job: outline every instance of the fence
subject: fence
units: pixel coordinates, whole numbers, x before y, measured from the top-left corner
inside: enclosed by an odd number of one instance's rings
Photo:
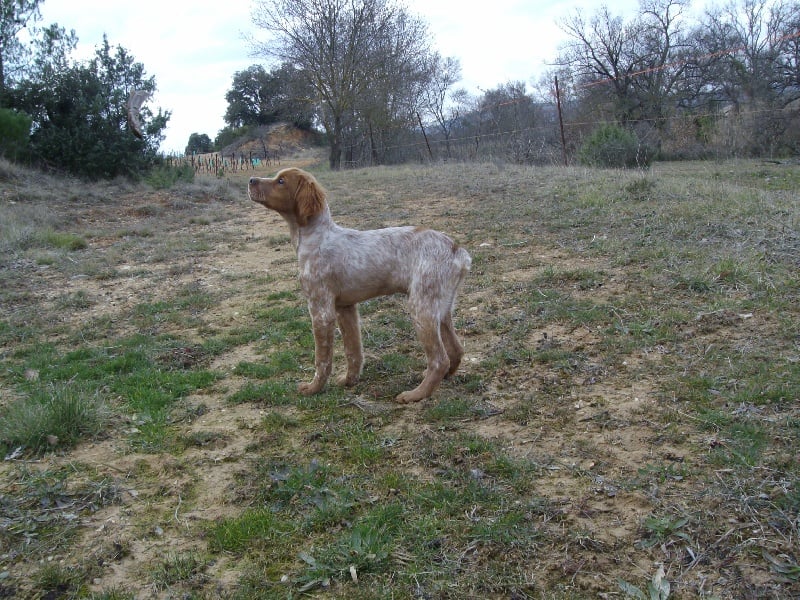
[[[246,154],[244,153],[226,155],[222,153],[194,154],[187,156],[169,156],[165,158],[169,165],[175,167],[190,165],[196,173],[206,173],[221,175],[227,172],[237,172],[253,170],[263,165],[271,166],[280,164],[281,157],[277,151],[268,150],[264,152],[257,152],[251,151]]]

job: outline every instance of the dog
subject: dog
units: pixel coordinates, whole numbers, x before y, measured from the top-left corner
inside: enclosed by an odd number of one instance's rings
[[[407,303],[417,334],[426,354],[427,366],[421,383],[414,389],[402,392],[394,399],[400,403],[416,402],[430,397],[445,377],[455,373],[465,352],[455,332],[452,317],[458,288],[471,267],[471,255],[445,234],[431,229],[410,226],[361,231],[341,227],[333,221],[324,189],[310,173],[296,168],[282,169],[274,178],[251,177],[247,188],[250,199],[278,213],[288,224],[292,243],[298,258],[301,288],[307,299],[315,342],[315,373],[312,381],[300,384],[299,391],[305,395],[318,393],[324,388],[331,374],[335,326],[338,321],[347,360],[347,372],[337,383],[352,387],[358,380],[364,365],[358,303],[374,297],[399,293],[407,295]]]

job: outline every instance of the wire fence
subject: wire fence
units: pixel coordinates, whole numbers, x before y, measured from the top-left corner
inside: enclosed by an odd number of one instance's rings
[[[526,114],[511,122],[474,122],[445,133],[442,128],[423,125],[413,130],[399,128],[386,133],[381,146],[375,150],[372,139],[365,136],[352,139],[345,145],[343,165],[350,167],[409,162],[501,160],[522,164],[562,164],[575,162],[578,151],[589,135],[601,125],[616,124],[613,119],[590,119],[568,110],[566,115],[561,115],[555,103],[536,104]],[[731,111],[725,109],[681,112],[665,117],[630,120],[625,125],[636,132],[641,145],[662,158],[675,159],[743,157],[752,155],[800,154],[800,101],[783,108],[752,107]]]

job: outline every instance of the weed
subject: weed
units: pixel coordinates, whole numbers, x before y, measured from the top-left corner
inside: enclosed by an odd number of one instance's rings
[[[384,573],[389,567],[389,559],[392,546],[391,538],[384,531],[363,525],[357,525],[338,538],[334,543],[315,552],[316,557],[307,552],[301,552],[300,557],[307,566],[296,582],[300,593],[305,593],[317,587],[328,587],[333,579],[350,579],[356,583],[359,576],[371,573]]]
[[[233,404],[238,404],[246,402],[254,402],[263,404],[267,406],[282,406],[291,404],[297,400],[298,395],[296,390],[297,384],[289,381],[276,381],[272,380],[264,383],[258,384],[247,383],[240,389],[229,397],[228,401]]]
[[[58,597],[71,596],[75,594],[82,583],[85,575],[81,569],[67,568],[63,565],[50,563],[45,565],[35,573],[33,578],[35,587],[43,592],[46,597]]]
[[[800,564],[788,557],[784,557],[780,559],[775,557],[765,550],[763,549],[762,554],[764,558],[770,565],[770,569],[784,578],[789,581],[796,581],[800,580]]]
[[[41,242],[44,246],[71,251],[85,250],[88,246],[88,242],[81,236],[75,234],[46,230],[41,235]]]
[[[0,497],[4,518],[4,526],[0,533],[0,541],[5,548],[14,553],[24,552],[36,558],[40,558],[69,548],[80,526],[80,519],[105,506],[117,503],[121,500],[121,489],[114,481],[104,478],[89,479],[80,484],[69,482],[74,469],[48,470],[41,471],[31,470],[23,466],[11,471],[6,479],[11,494]]]
[[[642,176],[642,177],[633,180],[629,183],[625,185],[624,190],[630,200],[637,202],[649,200],[653,197],[656,187],[656,182],[651,178]]]
[[[177,584],[188,584],[190,588],[201,586],[205,578],[204,572],[206,565],[206,560],[194,552],[169,554],[155,565],[148,568],[148,573],[152,583],[153,589],[159,592],[172,588]]]
[[[689,522],[689,517],[673,517],[668,515],[661,517],[651,515],[644,520],[643,529],[647,538],[640,541],[638,545],[643,548],[647,548],[667,542],[672,538],[678,538],[690,544],[693,542],[684,528]]]
[[[155,189],[166,189],[171,188],[179,183],[192,183],[194,179],[194,168],[190,165],[186,164],[175,167],[167,165],[162,165],[154,168],[145,176],[145,181]]]
[[[125,591],[117,587],[115,587],[110,589],[99,592],[93,592],[88,595],[89,600],[135,600],[135,594],[129,591]]]
[[[246,510],[238,516],[220,520],[210,526],[208,531],[209,547],[211,551],[216,552],[222,551],[238,554],[258,548],[282,538],[291,533],[292,526],[280,520],[274,512],[268,509]]]
[[[454,422],[483,419],[500,414],[501,412],[498,408],[486,402],[460,396],[450,396],[446,394],[442,394],[443,398],[425,411],[426,418],[431,421],[441,423],[445,426]]]

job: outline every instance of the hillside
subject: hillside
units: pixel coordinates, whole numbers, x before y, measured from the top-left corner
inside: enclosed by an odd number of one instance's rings
[[[241,155],[280,160],[289,157],[302,159],[311,157],[318,158],[324,155],[324,150],[321,146],[318,134],[306,130],[302,130],[288,123],[277,123],[257,128],[224,148],[221,153],[225,156],[237,156]]]

